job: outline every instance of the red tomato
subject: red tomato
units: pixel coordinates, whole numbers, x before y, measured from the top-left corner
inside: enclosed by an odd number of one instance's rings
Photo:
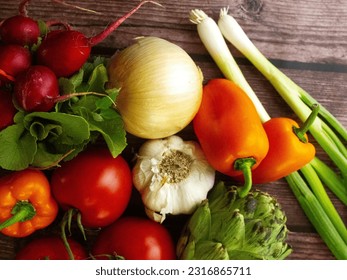
[[[55,169],[52,175],[51,184],[53,195],[64,210],[75,208],[81,213],[81,221],[83,226],[88,227],[102,227],[110,224],[120,217],[125,210],[129,202],[132,190],[132,180],[130,167],[124,159],[120,156],[113,158],[108,149],[95,149],[87,150],[81,153],[73,159],[65,163],[59,168]]]
[[[174,244],[170,235],[166,228],[162,225],[149,219],[134,217],[125,217],[118,220],[110,226],[103,229],[98,236],[92,248],[92,253],[96,259],[105,259],[105,257],[97,257],[103,255],[118,255],[123,257],[127,260],[168,260],[176,259]]]
[[[67,251],[61,238],[59,237],[44,237],[42,238],[34,239],[20,250],[16,255],[15,260],[45,260],[47,259],[52,260],[68,260],[70,259]],[[82,245],[76,241],[72,239],[68,239],[69,244],[73,254],[75,260],[80,260],[87,259],[88,255],[86,251]]]

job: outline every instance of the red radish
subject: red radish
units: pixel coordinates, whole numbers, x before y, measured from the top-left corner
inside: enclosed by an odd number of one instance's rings
[[[1,130],[14,123],[13,118],[17,111],[12,101],[12,96],[11,92],[0,90],[0,130]]]
[[[17,15],[12,17],[11,17],[4,20],[0,27],[0,34],[1,40],[7,44],[16,44],[24,46],[26,45],[30,45],[36,44],[40,35],[40,31],[38,23],[34,20],[28,17],[21,15]]]
[[[52,31],[54,33],[45,37],[37,51],[37,63],[43,65],[47,66],[59,77],[67,77],[79,70],[88,59],[93,46],[101,42],[123,22],[140,8],[144,4],[148,2],[156,3],[152,1],[145,0],[140,2],[138,5],[125,15],[107,27],[104,31],[93,37],[88,38],[81,32],[72,30]]]
[[[48,36],[43,41],[37,51],[37,64],[45,65],[52,69],[57,77],[67,77],[80,69],[90,56],[91,48],[86,37],[78,31],[70,30],[55,30],[48,33]]]
[[[41,111],[45,112],[49,111],[55,106],[56,100],[59,95],[59,89],[58,80],[56,76],[52,70],[45,66],[39,65],[32,65],[28,70],[24,71],[17,75],[16,80],[14,84],[14,96],[16,101],[20,107],[29,112],[36,111]]]
[[[8,45],[0,45],[0,79],[7,81],[9,80],[9,76],[15,77],[19,73],[29,68],[32,60],[30,51],[25,47],[18,45],[10,44]]]

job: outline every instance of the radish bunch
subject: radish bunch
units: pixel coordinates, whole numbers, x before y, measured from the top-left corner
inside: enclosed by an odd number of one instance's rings
[[[15,108],[29,112],[38,111],[48,112],[54,107],[55,103],[62,100],[59,91],[58,79],[61,77],[69,77],[78,71],[83,65],[89,59],[92,47],[102,41],[125,20],[133,14],[144,4],[151,1],[142,1],[129,12],[111,24],[98,35],[88,38],[82,33],[76,30],[72,30],[69,25],[61,23],[62,28],[58,29],[50,29],[51,25],[56,25],[56,22],[46,22],[46,31],[43,35],[40,31],[40,25],[38,21],[28,16],[26,6],[30,0],[22,0],[19,5],[19,13],[0,22],[0,108],[10,108],[7,110],[1,110],[0,115],[0,130],[13,123],[13,118],[16,112]],[[9,102],[9,96],[13,98],[13,102]]]

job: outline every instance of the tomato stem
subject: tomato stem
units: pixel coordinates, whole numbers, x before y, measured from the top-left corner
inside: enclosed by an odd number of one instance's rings
[[[293,129],[294,132],[297,136],[303,143],[307,143],[308,142],[305,136],[306,132],[308,131],[318,115],[320,108],[318,104],[313,104],[311,108],[312,108],[312,111],[305,121],[301,127],[298,127],[300,128],[294,126]]]
[[[252,167],[256,162],[257,161],[253,158],[240,158],[242,159],[237,159],[234,163],[234,169],[242,171],[244,178],[244,186],[238,188],[238,192],[240,197],[245,197],[248,193],[252,186],[252,173],[251,171]]]
[[[69,234],[71,235],[71,226],[72,218],[75,213],[76,209],[72,209],[74,208],[70,209],[64,214],[61,224],[61,237],[68,254],[70,259],[73,260],[74,260],[74,256],[70,246],[67,239],[66,232],[66,227],[68,227]]]
[[[24,222],[31,219],[36,215],[36,211],[34,207],[30,202],[26,201],[18,201],[14,207],[12,209],[11,213],[13,216],[6,220],[4,222],[0,224],[0,230],[1,230],[10,226],[18,222]]]
[[[81,221],[81,213],[77,210],[79,209],[71,208],[65,213],[61,222],[61,237],[63,241],[65,247],[71,260],[74,260],[74,255],[69,244],[68,239],[67,241],[66,228],[71,236],[71,229],[72,219],[76,214],[77,225],[83,236],[84,240],[86,240],[87,239],[83,225]]]
[[[86,237],[86,236],[85,232],[84,227],[81,221],[82,216],[80,212],[78,212],[77,215],[76,220],[77,218],[77,225],[79,229],[83,236],[84,240],[88,239]]]

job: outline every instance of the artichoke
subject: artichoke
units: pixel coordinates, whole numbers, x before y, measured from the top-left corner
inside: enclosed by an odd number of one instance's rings
[[[268,194],[257,190],[249,192],[247,196],[243,198],[239,197],[236,186],[226,186],[224,182],[218,182],[209,193],[207,199],[203,201],[189,219],[186,224],[179,238],[177,246],[177,254],[180,259],[199,260],[274,260],[285,259],[292,251],[291,247],[286,242],[288,230],[286,226],[286,215],[275,198]]]

